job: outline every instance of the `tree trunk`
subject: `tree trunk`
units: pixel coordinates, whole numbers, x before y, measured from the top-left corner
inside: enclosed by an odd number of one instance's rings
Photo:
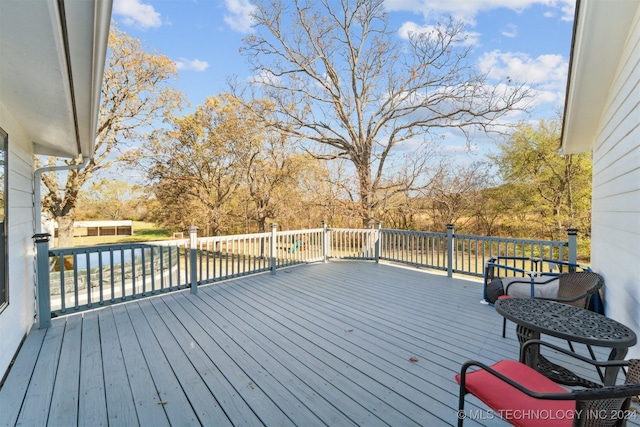
[[[267,218],[262,216],[260,213],[257,220],[258,230],[259,233],[263,233],[267,231],[266,226],[266,222]]]
[[[360,159],[355,159],[354,162],[356,164],[358,172],[360,194],[361,214],[364,228],[370,228],[375,224],[375,220],[373,212],[373,208],[374,192],[372,188],[370,167],[365,158],[364,162]]]
[[[58,226],[58,243],[57,247],[62,248],[74,247],[74,226],[73,228],[74,221],[74,215],[70,213],[64,216],[57,218]]]

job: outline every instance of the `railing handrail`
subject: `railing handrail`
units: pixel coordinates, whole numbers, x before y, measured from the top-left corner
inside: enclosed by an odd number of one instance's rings
[[[248,238],[268,237],[272,234],[269,232],[263,232],[261,233],[252,233],[248,234],[228,235],[212,236],[204,237],[198,237],[197,240],[198,243],[203,242],[215,242],[223,240],[230,240],[228,239],[240,240]],[[189,241],[187,238],[186,242],[189,243]]]
[[[467,238],[472,238],[477,240],[492,241],[520,243],[523,242],[527,243],[540,244],[544,244],[556,246],[562,245],[567,246],[569,241],[560,241],[544,240],[528,238],[514,238],[504,237],[484,236],[461,234],[455,234],[455,237],[460,239]]]
[[[392,233],[410,235],[415,235],[413,234],[420,235],[441,236],[445,236],[448,234],[445,232],[436,232],[428,231],[412,230],[390,229],[382,228],[379,230],[383,232]]]
[[[68,248],[50,248],[49,252],[53,254],[60,255],[85,254],[86,253],[98,252],[102,249],[107,250],[115,250],[137,248],[148,248],[158,246],[179,246],[182,244],[188,243],[188,239],[182,239],[180,240],[169,240],[163,241],[141,242],[121,243],[111,244],[105,244],[89,246],[76,246]]]
[[[76,310],[89,308],[96,304],[110,304],[134,298],[191,287],[194,293],[198,285],[271,270],[274,275],[277,269],[303,263],[322,261],[333,258],[385,261],[444,271],[450,276],[455,273],[482,277],[486,259],[497,256],[508,257],[547,255],[555,262],[562,263],[576,258],[575,230],[570,230],[568,241],[562,241],[455,234],[452,225],[445,232],[419,231],[378,228],[357,229],[347,228],[332,228],[323,223],[323,228],[277,231],[275,225],[268,232],[196,238],[197,228],[191,230],[190,238],[145,242],[138,242],[48,249],[48,243],[36,240],[38,257],[58,258],[59,270],[44,273],[38,272],[38,292],[50,292],[55,288],[60,290],[57,312],[61,313],[72,308]],[[65,261],[73,262],[71,268],[65,267]],[[39,318],[43,308],[39,306]]]

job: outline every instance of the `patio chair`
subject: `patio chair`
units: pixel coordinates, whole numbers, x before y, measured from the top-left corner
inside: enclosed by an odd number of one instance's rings
[[[602,276],[597,273],[589,271],[582,271],[580,272],[572,272],[550,277],[542,276],[543,280],[534,281],[524,278],[507,278],[503,279],[506,283],[504,296],[498,297],[501,299],[512,297],[509,293],[510,289],[515,289],[514,285],[520,284],[524,284],[531,287],[531,297],[536,298],[536,292],[540,293],[540,288],[547,286],[557,286],[557,296],[553,297],[545,296],[539,296],[542,298],[574,306],[588,310],[592,297],[604,286],[604,280]],[[506,318],[503,318],[503,325],[502,336],[506,337]]]
[[[579,272],[591,272],[590,267],[579,264],[551,259],[528,257],[504,256],[492,256],[485,261],[484,272],[484,299],[487,300],[487,288],[489,284],[495,280],[501,280],[506,279],[516,281],[530,285],[542,285],[538,287],[541,291],[545,291],[543,285],[547,282],[552,283],[554,279],[563,274]],[[534,286],[529,286],[523,290],[533,296]]]
[[[602,276],[591,271],[568,272],[557,276],[548,277],[542,276],[542,280],[534,281],[524,278],[507,278],[507,283],[505,287],[505,294],[499,299],[511,298],[509,291],[512,286],[519,284],[524,284],[530,288],[532,297],[537,298],[536,293],[539,287],[551,286],[555,285],[557,294],[552,297],[543,297],[545,299],[571,305],[588,310],[591,299],[602,287],[604,283]],[[552,362],[542,355],[538,355],[536,369],[555,381],[565,385],[574,386],[581,386],[593,388],[601,387],[601,385],[581,377],[569,370]],[[506,327],[507,319],[503,317],[502,338],[506,337]],[[586,345],[587,349],[592,358],[595,359],[595,355],[591,345]],[[568,341],[568,345],[571,351],[575,351],[572,343]],[[604,378],[599,368],[598,373],[602,382]]]
[[[588,310],[592,298],[604,284],[602,276],[591,271],[589,267],[560,261],[537,258],[511,257],[493,257],[488,259],[485,265],[484,279],[485,287],[484,296],[486,300],[488,284],[498,279],[503,286],[504,294],[499,299],[514,297],[539,297],[583,308]],[[506,319],[503,319],[502,337],[506,337]],[[506,277],[507,272],[514,274],[521,274],[523,277]],[[551,271],[541,271],[543,265],[549,265]],[[529,262],[529,270],[524,270],[525,262]]]
[[[594,389],[589,388],[567,390],[523,363],[511,360],[502,360],[490,366],[476,361],[469,361],[463,364],[460,373],[455,376],[459,386],[458,426],[462,427],[465,417],[464,406],[466,394],[471,394],[490,407],[493,412],[512,424],[518,426],[625,426],[632,397],[640,395],[640,360],[596,362],[564,349],[538,340],[531,340],[524,344],[521,354],[521,358],[529,345],[546,345],[556,350],[584,361],[601,366],[629,366],[624,384]],[[474,366],[480,368],[468,373],[468,369]]]

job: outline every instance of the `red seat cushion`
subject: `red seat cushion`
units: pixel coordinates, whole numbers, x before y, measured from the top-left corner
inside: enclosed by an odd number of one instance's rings
[[[513,296],[507,295],[502,295],[498,297],[498,300],[501,300],[514,298]]]
[[[545,400],[532,398],[484,370],[477,370],[467,373],[465,386],[467,391],[477,397],[492,409],[495,413],[516,426],[572,426],[575,410],[575,401]],[[528,366],[512,360],[505,360],[495,363],[492,368],[528,389],[537,392],[566,392],[568,391]],[[456,382],[460,382],[460,374],[456,374]]]

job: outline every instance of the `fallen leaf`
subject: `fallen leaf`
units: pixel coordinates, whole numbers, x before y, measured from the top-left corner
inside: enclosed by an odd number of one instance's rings
[[[349,329],[347,330],[345,331],[347,332],[353,332],[353,329]]]
[[[254,390],[254,385],[251,381],[248,383],[248,387],[249,386],[251,390]]]
[[[158,404],[163,405],[163,406],[167,404],[167,402],[165,401],[162,401],[158,402]]]
[[[418,362],[418,359],[414,356],[412,356],[409,360],[412,362]]]

